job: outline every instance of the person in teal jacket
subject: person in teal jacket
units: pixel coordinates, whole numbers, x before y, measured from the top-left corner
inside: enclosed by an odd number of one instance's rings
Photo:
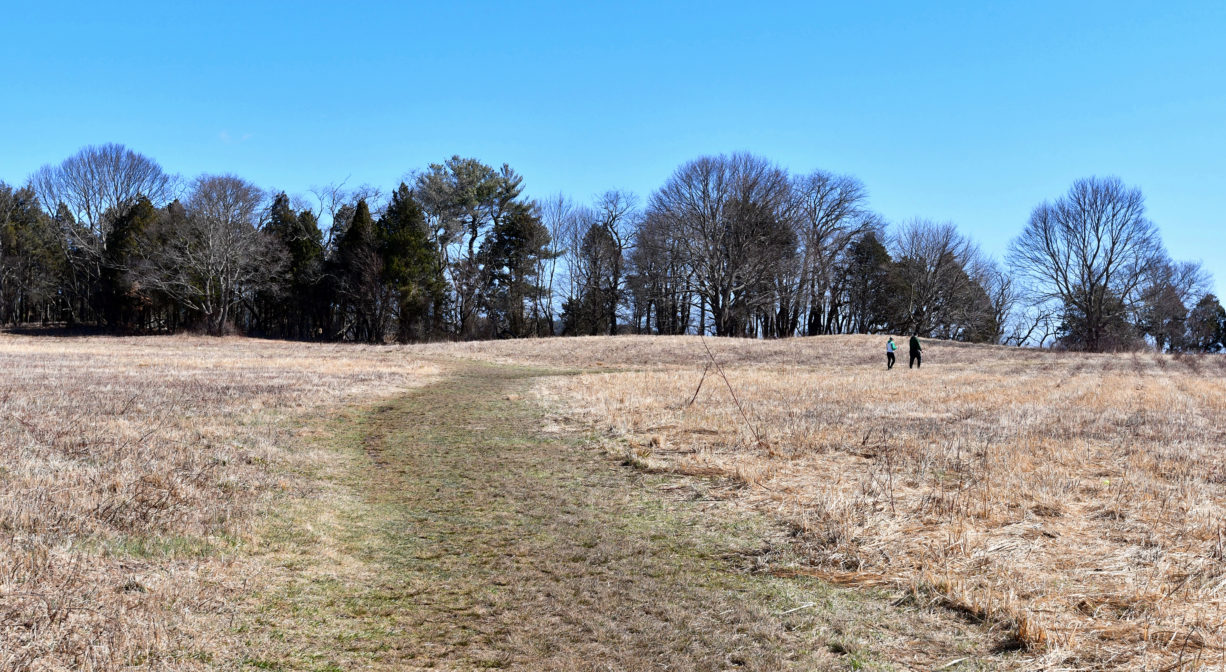
[[[895,357],[896,345],[893,338],[891,336],[887,342],[886,346],[887,360],[887,370],[891,369],[895,363]]]
[[[910,357],[909,364],[909,368],[915,367],[916,368],[920,368],[921,364],[921,358],[922,348],[918,338],[916,335],[912,335],[909,342],[909,353]]]

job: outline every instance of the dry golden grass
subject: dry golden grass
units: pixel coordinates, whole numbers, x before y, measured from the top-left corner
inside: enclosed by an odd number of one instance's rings
[[[410,356],[404,349],[313,345],[236,339],[170,338],[59,338],[0,335],[0,407],[5,415],[0,438],[0,670],[101,670],[143,663],[186,670],[226,656],[225,623],[240,590],[259,579],[258,561],[240,550],[249,546],[261,500],[273,492],[309,486],[293,481],[293,463],[319,457],[299,450],[291,421],[424,383],[436,376],[437,367]]]
[[[603,338],[500,344],[438,346],[451,354],[568,367],[610,366],[611,372],[542,379],[540,393],[562,403],[564,419],[596,425],[629,444],[628,460],[641,468],[732,479],[738,499],[789,520],[810,544],[819,573],[841,584],[890,585],[914,599],[943,604],[1009,631],[1013,645],[1029,648],[1035,664],[1050,668],[1187,669],[1226,661],[1226,540],[1222,535],[1226,512],[1226,408],[1226,358],[1141,355],[1082,355],[927,342],[923,370],[885,369],[884,337],[846,336],[767,342],[707,339],[751,421],[751,430],[714,369],[691,405],[707,356],[698,338]]]
[[[1226,459],[1218,450],[1226,433],[1225,358],[1077,355],[928,342],[925,369],[885,371],[882,337],[828,337],[769,342],[706,339],[745,408],[734,405],[723,380],[713,369],[694,396],[708,357],[698,338],[595,338],[400,347],[325,346],[233,339],[167,338],[49,338],[0,335],[0,597],[0,669],[112,669],[140,663],[177,669],[229,666],[260,641],[236,642],[228,621],[255,587],[298,577],[258,551],[259,513],[274,503],[321,501],[311,514],[326,515],[333,498],[356,497],[309,478],[337,456],[308,446],[320,415],[439,378],[445,356],[586,371],[540,379],[537,391],[560,404],[559,422],[597,425],[615,437],[628,461],[643,469],[722,479],[727,486],[712,489],[789,521],[808,547],[813,566],[776,569],[821,577],[839,585],[890,586],[908,600],[950,607],[1008,633],[1038,667],[1188,669],[1223,661],[1226,577]]]

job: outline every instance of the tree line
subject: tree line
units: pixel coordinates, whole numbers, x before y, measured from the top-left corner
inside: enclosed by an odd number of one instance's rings
[[[1220,351],[1226,338],[1226,312],[1209,289],[1210,277],[1198,263],[1171,261],[1145,212],[1143,195],[1114,178],[1078,180],[1066,194],[1036,207],[1002,263],[989,257],[952,224],[917,218],[890,226],[869,208],[866,187],[853,177],[822,171],[796,175],[752,153],[700,157],[679,167],[644,203],[629,192],[611,190],[582,205],[562,195],[535,202],[524,195],[523,178],[511,168],[456,156],[411,174],[393,190],[324,186],[303,197],[265,190],[234,175],[204,175],[187,182],[165,172],[156,161],[117,144],[87,147],[58,164],[41,167],[20,189],[0,182],[0,322],[98,328],[117,333],[160,333],[186,330],[308,340],[383,342],[569,335],[694,333],[765,338],[844,333],[900,333],[973,342],[1048,345],[1093,351],[1153,346],[1161,350]]]

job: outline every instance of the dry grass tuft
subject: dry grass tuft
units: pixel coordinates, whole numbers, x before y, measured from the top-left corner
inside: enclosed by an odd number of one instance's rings
[[[293,479],[286,465],[312,457],[298,452],[298,439],[290,430],[291,421],[346,403],[378,396],[429,380],[436,368],[406,356],[404,349],[321,346],[235,339],[159,338],[134,339],[23,337],[0,334],[0,405],[6,418],[0,429],[0,637],[0,670],[102,670],[144,663],[185,669],[205,667],[228,649],[224,627],[236,593],[258,577],[251,557],[235,551],[252,545],[255,517],[263,497],[308,486]]]
[[[1045,665],[1087,668],[1188,668],[1224,659],[1226,615],[1226,455],[1220,451],[1226,440],[1226,358],[1053,353],[933,342],[926,345],[924,369],[886,371],[880,337],[845,336],[770,342],[707,339],[747,412],[747,420],[724,388],[708,383],[688,406],[704,367],[705,351],[696,338],[612,338],[446,347],[456,354],[570,367],[581,365],[614,370],[546,380],[538,392],[564,402],[564,419],[595,425],[633,445],[650,445],[650,469],[724,478],[741,486],[734,496],[789,520],[812,546],[812,562],[836,583],[878,585],[882,580],[918,599],[935,601],[1001,630],[1005,645],[1027,648]]]

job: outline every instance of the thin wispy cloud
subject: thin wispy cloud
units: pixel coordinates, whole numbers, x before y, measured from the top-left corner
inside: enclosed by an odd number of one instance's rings
[[[227,130],[223,130],[218,133],[218,138],[225,144],[233,144],[242,143],[253,137],[251,133],[245,133],[236,137]]]

